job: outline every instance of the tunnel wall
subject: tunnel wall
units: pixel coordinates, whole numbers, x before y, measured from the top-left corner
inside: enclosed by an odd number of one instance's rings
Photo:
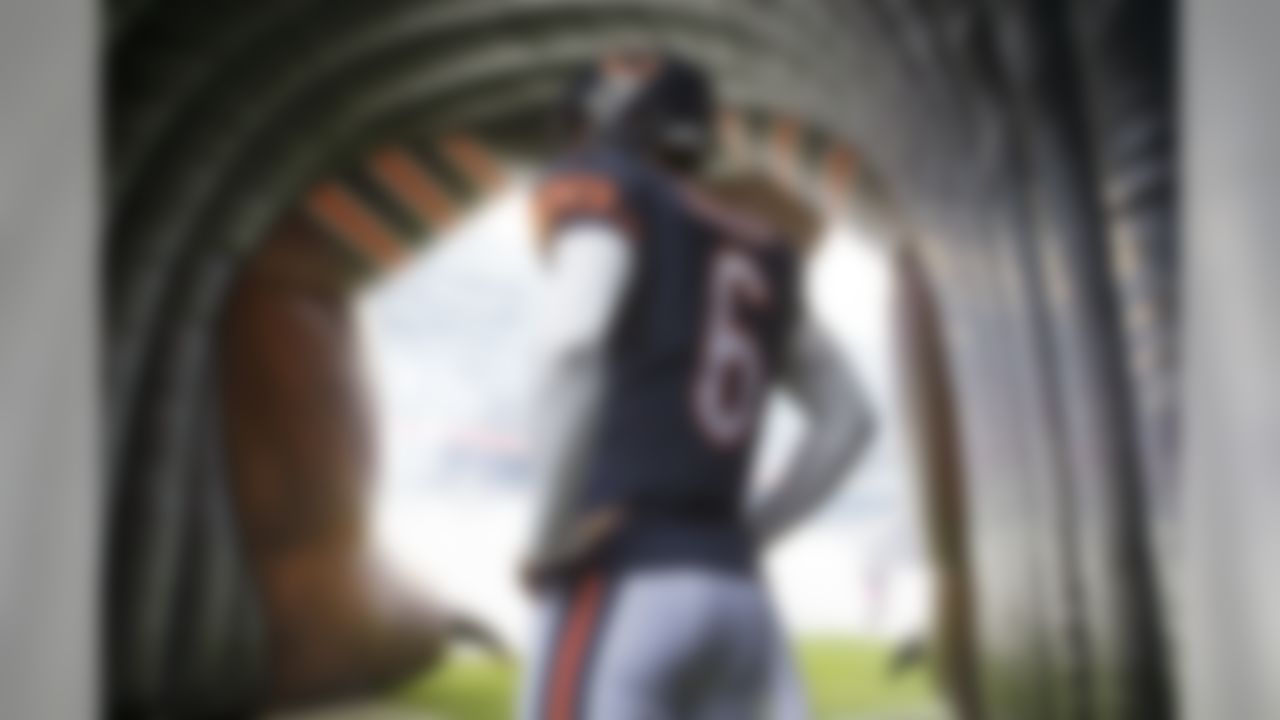
[[[790,2],[491,0],[325,4],[310,0],[175,5],[135,0],[117,3],[109,25],[110,387],[115,538],[112,583],[116,696],[136,708],[165,708],[169,671],[187,657],[172,644],[182,586],[170,549],[190,547],[171,511],[179,492],[202,487],[227,501],[228,483],[199,458],[218,442],[207,432],[209,357],[220,351],[217,327],[235,278],[271,228],[321,180],[393,142],[466,130],[502,138],[543,114],[566,67],[620,43],[662,42],[703,61],[719,76],[729,104],[773,117],[791,117],[813,133],[853,147],[861,181],[853,210],[916,259],[938,304],[963,453],[980,682],[989,718],[1160,718],[1170,716],[1161,658],[1166,647],[1160,531],[1177,496],[1172,483],[1174,217],[1168,3],[1138,1]],[[221,615],[252,646],[255,585],[245,570],[233,512],[195,537],[230,566],[227,596],[246,606]]]
[[[996,717],[1165,717],[1169,712],[1162,660],[1166,647],[1151,548],[1156,509],[1171,507],[1170,444],[1160,449],[1160,468],[1144,462],[1139,436],[1171,418],[1172,409],[1138,411],[1136,377],[1170,401],[1171,295],[1161,294],[1173,282],[1171,157],[1167,52],[1137,50],[1144,33],[1171,33],[1169,11],[1154,4],[999,3],[991,22],[970,38],[983,49],[963,82],[939,82],[936,93],[922,92],[912,101],[925,104],[918,116],[952,118],[934,144],[919,148],[895,173],[895,196],[911,203],[931,274],[944,307],[971,481],[968,497],[989,712]],[[1155,255],[1117,264],[1115,246]],[[920,55],[958,50],[940,37]],[[1142,342],[1148,363],[1138,370],[1128,361]],[[1044,663],[1034,682],[1022,670],[1027,662]],[[1151,323],[1126,325],[1126,318],[1146,314]]]

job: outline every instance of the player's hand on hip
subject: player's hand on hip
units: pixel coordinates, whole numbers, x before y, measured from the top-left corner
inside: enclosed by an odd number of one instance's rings
[[[622,508],[611,506],[592,511],[577,521],[563,544],[541,554],[527,558],[519,568],[519,578],[522,586],[532,593],[539,593],[552,582],[588,565],[599,557],[607,543],[618,533],[625,522],[626,515]]]

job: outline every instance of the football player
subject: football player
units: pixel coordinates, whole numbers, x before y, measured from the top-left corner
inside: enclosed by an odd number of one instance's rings
[[[577,76],[571,88],[566,121],[574,145],[547,174],[536,195],[549,283],[546,327],[542,334],[535,441],[536,471],[547,498],[524,576],[545,598],[540,637],[521,701],[520,717],[530,720],[652,720],[670,718],[742,720],[758,716],[775,677],[780,631],[758,565],[759,551],[826,499],[871,436],[872,420],[860,383],[801,301],[800,253],[794,240],[764,219],[728,206],[702,177],[712,148],[715,110],[710,82],[693,64],[674,56],[636,51],[609,57]],[[792,392],[808,416],[808,429],[782,482],[755,503],[747,504],[747,476],[767,392],[776,383]]]

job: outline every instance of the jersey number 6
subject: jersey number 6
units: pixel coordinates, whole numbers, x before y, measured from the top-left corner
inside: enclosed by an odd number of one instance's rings
[[[765,306],[771,300],[768,282],[750,254],[738,249],[721,249],[713,258],[710,270],[709,297],[693,391],[694,416],[706,440],[724,449],[735,447],[743,441],[755,423],[766,378],[765,358],[750,328],[739,319],[738,314],[743,308]]]

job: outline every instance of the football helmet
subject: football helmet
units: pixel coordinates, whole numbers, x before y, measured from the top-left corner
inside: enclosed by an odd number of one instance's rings
[[[654,156],[677,169],[694,170],[712,149],[715,108],[714,88],[708,76],[691,61],[668,53],[634,51],[612,54],[578,72],[570,82],[566,100],[566,113],[571,133],[580,140],[622,143]]]

